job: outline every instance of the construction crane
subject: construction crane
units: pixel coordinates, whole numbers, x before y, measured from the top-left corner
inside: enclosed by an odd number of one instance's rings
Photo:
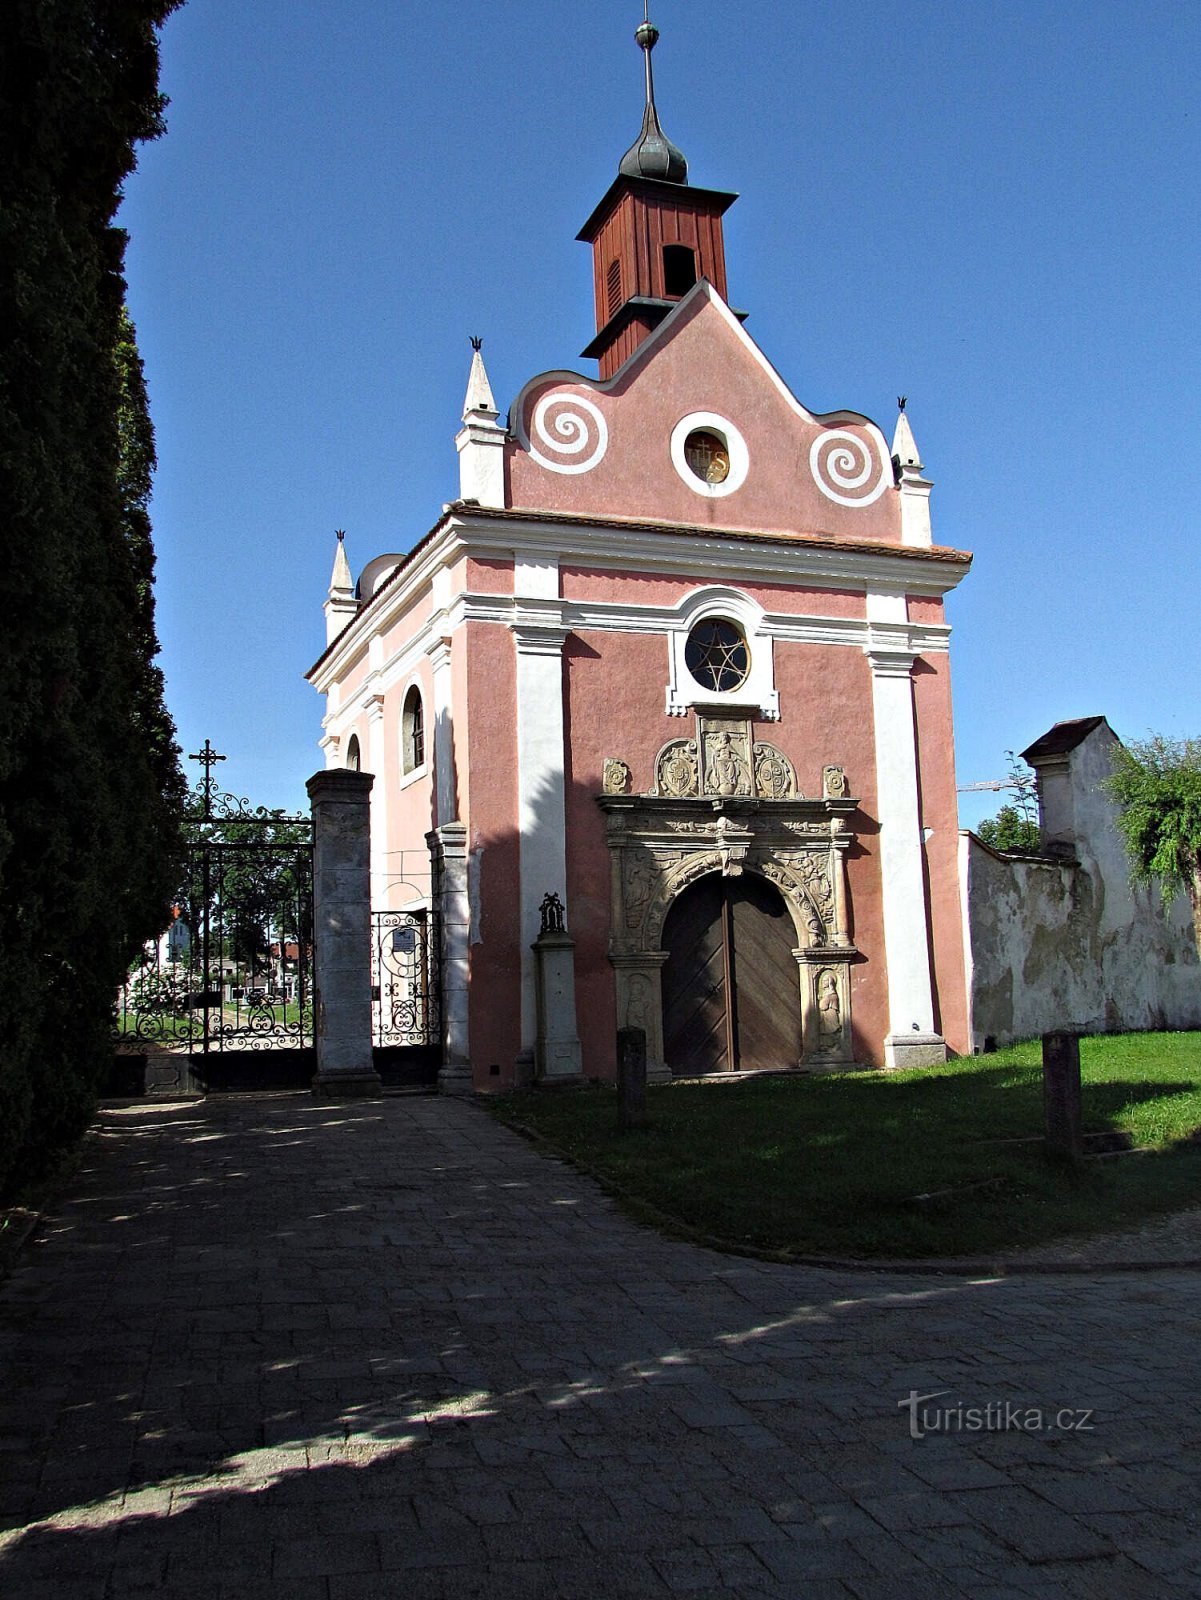
[[[1028,783],[1010,780],[988,780],[957,786],[957,793],[985,791],[998,791],[1006,789],[1020,789],[1028,787]]]

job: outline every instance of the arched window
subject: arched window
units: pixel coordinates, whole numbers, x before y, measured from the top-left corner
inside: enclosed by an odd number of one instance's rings
[[[423,705],[420,691],[415,684],[407,691],[402,712],[402,772],[407,774],[422,766],[425,758]]]
[[[663,248],[664,290],[667,297],[683,297],[697,281],[694,251],[686,245],[672,244]]]
[[[346,770],[357,772],[361,770],[361,758],[359,741],[357,735],[352,734],[347,745],[346,758]]]

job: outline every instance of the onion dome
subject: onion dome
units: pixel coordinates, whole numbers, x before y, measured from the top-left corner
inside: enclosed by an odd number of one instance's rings
[[[619,167],[619,174],[634,178],[645,178],[681,184],[687,183],[687,161],[683,154],[664,134],[660,125],[655,104],[651,53],[660,36],[659,31],[647,18],[636,30],[635,38],[644,55],[646,100],[641,130],[638,138],[622,158]]]

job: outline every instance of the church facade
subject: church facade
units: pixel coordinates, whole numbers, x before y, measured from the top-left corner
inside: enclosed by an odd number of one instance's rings
[[[460,493],[409,553],[378,556],[354,580],[341,542],[326,606],[328,646],[308,677],[325,698],[325,760],[373,771],[372,894],[379,910],[426,912],[439,928],[445,1040],[440,1084],[450,1090],[505,1088],[526,1078],[613,1077],[617,1029],[643,1028],[651,1078],[770,1068],[820,1070],[929,1064],[969,1048],[945,596],[967,572],[971,558],[932,540],[929,485],[903,408],[890,446],[874,421],[853,410],[814,415],[792,394],[728,305],[722,218],[735,196],[689,185],[685,160],[659,128],[650,67],[656,29],[642,25],[647,91],[641,132],[579,236],[594,252],[597,378],[562,369],[532,377],[501,421],[478,347],[472,358],[459,450]]]

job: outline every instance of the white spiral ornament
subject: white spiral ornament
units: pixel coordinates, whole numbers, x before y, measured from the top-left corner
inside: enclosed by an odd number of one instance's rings
[[[551,391],[538,401],[531,420],[529,447],[530,455],[547,469],[561,474],[580,474],[592,470],[604,456],[608,443],[607,425],[599,408],[590,400],[578,394],[565,391]]]
[[[817,486],[828,499],[842,505],[860,507],[872,504],[883,492],[888,483],[887,464],[877,452],[871,437],[842,429],[829,429],[815,437],[810,450],[810,469]]]

